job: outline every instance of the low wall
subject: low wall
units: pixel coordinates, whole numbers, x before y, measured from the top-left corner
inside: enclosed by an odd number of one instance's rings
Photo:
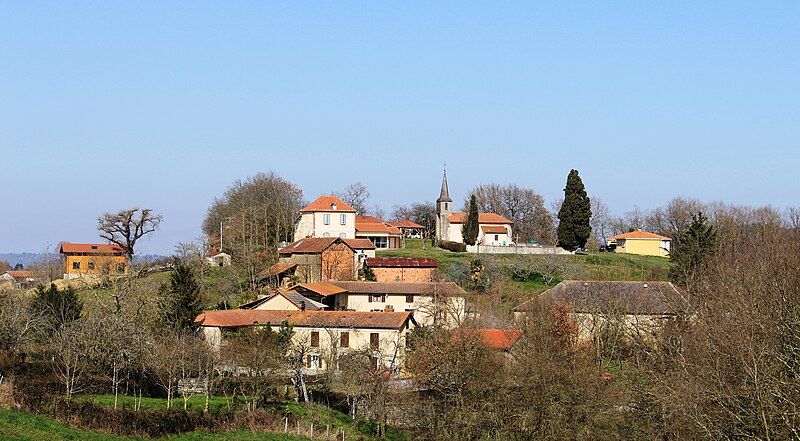
[[[538,246],[537,247],[524,245],[504,246],[467,245],[466,250],[471,253],[484,254],[559,254],[572,254],[560,247]]]

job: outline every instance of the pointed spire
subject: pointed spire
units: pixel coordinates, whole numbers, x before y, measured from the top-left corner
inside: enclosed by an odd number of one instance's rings
[[[441,189],[439,199],[438,197],[437,202],[452,202],[452,200],[449,196],[449,194],[446,173],[446,162],[445,165],[443,176]]]

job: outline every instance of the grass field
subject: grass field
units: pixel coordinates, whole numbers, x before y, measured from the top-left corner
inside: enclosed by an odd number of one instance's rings
[[[65,440],[88,441],[127,441],[153,439],[153,438],[122,437],[90,431],[71,428],[57,421],[41,416],[15,410],[0,409],[0,439],[11,441],[60,441]],[[218,433],[194,432],[162,438],[154,438],[160,440],[183,441],[205,440],[214,441],[299,441],[309,439],[304,437],[286,436],[281,434],[265,433],[255,433],[247,431],[232,431],[234,432]]]
[[[433,248],[428,245],[426,249],[422,249],[422,241],[418,239],[406,239],[406,249],[386,250],[377,251],[377,257],[425,257],[438,259],[440,270],[447,272],[456,266],[467,264],[476,259],[491,259],[501,265],[508,266],[528,260],[559,259],[567,269],[568,274],[575,274],[575,278],[590,280],[667,280],[670,263],[667,258],[610,253],[592,253],[584,255],[520,255],[510,254],[488,255],[478,255],[467,253],[455,253],[439,248]],[[530,291],[539,291],[546,289],[548,285],[535,281],[513,281],[516,285]]]
[[[112,408],[114,404],[114,395],[107,395],[85,395],[76,397],[76,402],[89,402]],[[166,398],[155,398],[143,397],[141,403],[141,409],[162,408],[166,408],[167,402]],[[229,400],[224,397],[212,396],[209,399],[209,411],[224,410],[228,410]],[[195,411],[203,411],[205,407],[205,396],[193,396],[189,397],[187,409]],[[118,397],[118,408],[135,408],[135,397],[121,394]],[[172,404],[172,408],[177,409],[183,409],[184,403],[181,397],[173,398]]]

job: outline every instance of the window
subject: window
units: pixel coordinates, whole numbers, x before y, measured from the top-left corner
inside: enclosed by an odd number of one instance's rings
[[[383,294],[373,294],[369,295],[369,302],[385,302],[385,295]]]
[[[312,331],[311,334],[311,347],[319,347],[319,332],[317,331]]]
[[[499,235],[495,234],[494,239],[496,241],[500,240],[499,239]]]
[[[342,225],[346,225],[346,215],[344,214],[340,214],[340,224]]]
[[[330,225],[330,214],[328,213],[324,213],[323,216],[323,224],[326,225]]]
[[[372,241],[376,248],[387,248],[388,246],[388,238],[386,237],[370,237],[368,238]]]
[[[95,263],[92,261],[91,261],[87,263],[87,267],[90,271],[91,270],[95,269]]]
[[[80,262],[73,262],[72,265],[72,269],[76,270],[80,269]]]
[[[377,333],[370,333],[370,348],[374,350],[378,350],[379,348],[379,334]]]
[[[125,272],[125,264],[123,263],[117,263],[116,270],[117,268],[117,273],[121,273],[120,274]]]
[[[408,294],[404,297],[406,297],[406,303],[414,303],[414,295],[412,294]]]
[[[349,332],[342,332],[340,338],[340,347],[345,348],[349,348]]]
[[[445,203],[445,208],[444,206],[445,210],[448,210],[448,203]]]

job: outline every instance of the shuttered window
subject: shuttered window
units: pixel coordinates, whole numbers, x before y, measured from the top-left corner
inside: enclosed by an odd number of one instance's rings
[[[306,359],[306,367],[309,368],[311,367],[311,364],[312,356],[309,354]]]
[[[412,294],[407,294],[406,297],[406,303],[413,303],[414,301],[414,295]]]
[[[349,346],[349,332],[342,332],[340,338],[340,347],[344,348],[348,348]]]
[[[311,347],[319,347],[319,332],[315,331],[311,332]]]
[[[375,350],[379,349],[379,334],[377,333],[370,333],[370,345],[371,349]]]

